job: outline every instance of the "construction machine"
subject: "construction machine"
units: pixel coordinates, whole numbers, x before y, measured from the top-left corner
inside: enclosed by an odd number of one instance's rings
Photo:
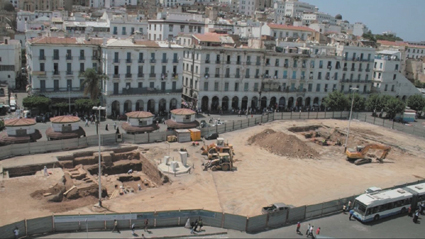
[[[347,159],[350,160],[355,160],[353,164],[359,165],[367,163],[369,163],[373,160],[367,156],[368,151],[372,149],[376,149],[383,150],[383,152],[380,157],[375,158],[382,163],[390,151],[391,147],[379,144],[369,144],[365,146],[358,146],[354,149],[349,147],[346,151]]]
[[[228,153],[219,153],[217,154],[217,158],[210,160],[204,165],[204,170],[206,171],[209,169],[213,170],[211,171],[215,171],[219,170],[226,171],[233,170],[233,156],[232,152]]]
[[[231,150],[233,153],[233,147],[231,144],[225,143],[225,142],[224,138],[217,138],[217,139],[216,143],[213,143],[209,145],[205,145],[205,143],[201,148],[202,155],[209,155],[209,152],[212,150],[210,149],[214,149],[215,153],[219,152],[220,153],[229,153]]]

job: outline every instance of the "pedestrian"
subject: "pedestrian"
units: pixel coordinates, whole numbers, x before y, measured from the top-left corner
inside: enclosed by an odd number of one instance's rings
[[[195,226],[194,231],[196,232],[199,225],[199,223],[197,219],[195,221]]]
[[[408,211],[408,216],[411,217],[412,217],[412,210],[411,206],[409,206]]]
[[[350,222],[352,219],[352,215],[353,217],[354,212],[355,211],[351,210],[349,212],[350,216],[349,217]]]
[[[109,125],[110,124],[106,124],[105,129],[107,131],[109,131],[108,127]]]
[[[321,228],[319,226],[316,231],[316,235],[319,235],[320,233]]]
[[[141,237],[143,239],[145,239],[146,238],[143,233]]]
[[[16,225],[15,228],[13,231],[15,238],[16,239],[20,238],[19,237],[19,229]]]
[[[145,228],[144,226],[144,231],[147,232],[148,231],[148,227],[149,221],[148,219],[145,219],[144,224]]]
[[[141,185],[139,183],[138,185],[138,190],[141,191],[142,189]]]
[[[89,127],[88,119],[86,117],[85,123],[85,127]]]
[[[308,236],[308,234],[310,230],[311,225],[309,223],[306,231],[307,238]]]
[[[131,228],[133,236],[136,235],[135,232],[135,225],[134,222],[131,226]]]
[[[423,202],[425,201],[421,202],[421,208],[422,210],[420,212],[422,215],[425,208],[425,202]]]
[[[120,131],[118,126],[116,129],[116,134],[120,134]]]
[[[115,121],[113,126],[114,128],[114,131],[117,127],[116,122]]]
[[[413,221],[414,223],[418,223],[419,213],[419,212],[417,209],[413,217]]]
[[[44,166],[44,176],[48,176],[47,166]]]
[[[203,223],[202,219],[201,217],[198,223],[199,223],[199,231],[202,231]]]
[[[300,234],[300,229],[301,225],[300,222],[297,222],[296,233],[299,234]]]
[[[194,234],[195,224],[196,223],[192,221],[190,225],[191,225],[191,232],[189,233]]]
[[[349,201],[347,205],[347,210],[350,210],[351,205],[351,201]]]
[[[314,226],[311,226],[309,233],[309,236],[312,236],[314,239],[314,233],[313,235],[314,231]]]
[[[115,218],[114,223],[114,227],[112,231],[112,232],[117,231],[119,234],[120,232],[120,231],[118,227],[118,222]]]

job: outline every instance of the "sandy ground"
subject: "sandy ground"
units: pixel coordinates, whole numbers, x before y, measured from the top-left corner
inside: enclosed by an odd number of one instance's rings
[[[375,162],[358,166],[346,161],[343,146],[321,146],[307,140],[302,135],[288,131],[288,127],[326,124],[331,127],[339,127],[341,131],[347,127],[347,121],[333,120],[307,120],[305,121],[278,121],[220,135],[234,145],[237,171],[231,172],[221,172],[203,171],[201,167],[204,157],[200,153],[200,147],[176,143],[171,144],[171,156],[178,157],[178,153],[174,150],[185,146],[190,154],[189,163],[194,164],[195,168],[190,175],[169,176],[173,183],[157,188],[147,189],[137,193],[125,195],[103,202],[107,209],[103,212],[133,212],[187,209],[206,209],[250,216],[259,215],[263,206],[277,202],[281,202],[298,206],[313,204],[357,194],[372,186],[388,187],[425,178],[425,162],[424,158],[425,140],[417,137],[365,123],[352,121],[350,131],[349,148],[359,143],[376,142],[394,146],[383,164]],[[255,145],[248,145],[247,140],[252,136],[266,129],[271,129],[294,135],[320,153],[319,157],[311,159],[291,158],[275,155]],[[37,201],[28,195],[33,189],[26,185],[34,176],[19,178],[20,186],[13,183],[14,190],[10,190],[6,179],[6,189],[0,192],[0,204],[7,217],[1,217],[0,224],[6,224],[23,218],[51,215],[48,210],[37,207]],[[166,142],[149,145],[139,145],[157,153],[151,154],[147,153],[146,157],[156,160],[167,154],[170,147]],[[67,213],[99,213],[91,205],[66,212]],[[39,187],[45,186],[40,183]]]

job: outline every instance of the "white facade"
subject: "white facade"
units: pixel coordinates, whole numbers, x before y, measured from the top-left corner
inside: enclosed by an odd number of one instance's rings
[[[20,32],[25,32],[26,28],[26,23],[31,21],[35,20],[35,13],[33,12],[24,11],[21,11],[17,12],[17,31]]]
[[[176,122],[179,123],[185,123],[192,122],[196,120],[195,114],[189,115],[185,115],[175,114],[171,113],[171,119]]]
[[[358,22],[353,25],[353,29],[352,34],[356,36],[362,36],[363,34],[368,32],[369,30],[365,24]]]
[[[420,94],[420,91],[400,72],[401,64],[401,53],[397,51],[384,50],[384,51],[377,52],[374,62],[374,71],[373,76],[374,88],[373,90],[382,94],[394,96],[401,99],[405,101],[409,96],[416,94]]]
[[[29,77],[28,81],[31,86],[31,94],[42,94],[51,98],[76,98],[83,97],[83,88],[81,84],[84,79],[82,73],[88,68],[100,68],[100,51],[99,46],[101,39],[68,38],[60,37],[44,37],[42,38],[35,38],[27,42],[27,62]]]
[[[335,17],[330,15],[326,13],[318,12],[307,12],[303,14],[302,19],[303,25],[307,24],[316,23],[327,23],[332,25],[336,25],[336,21]]]
[[[152,125],[153,123],[153,115],[152,117],[140,118],[131,118],[129,117],[127,121],[131,126],[135,126],[137,127],[141,126]]]
[[[56,123],[52,122],[51,124],[51,128],[52,127],[54,132],[63,132],[63,126],[65,125],[67,126],[71,126],[71,130],[74,131],[79,129],[79,122],[69,123]]]
[[[298,18],[302,18],[304,12],[316,12],[317,10],[316,6],[304,2],[300,2],[297,0],[289,0],[285,2],[285,16],[290,17]]]
[[[21,69],[21,44],[19,40],[12,40],[8,37],[4,38],[4,42],[0,43],[0,81],[6,81],[10,88],[14,89],[15,87],[16,78],[20,75]]]
[[[27,135],[35,133],[35,130],[34,125],[28,125],[26,126],[6,126],[6,131],[8,136],[13,136],[17,135],[17,130],[26,130],[26,133]]]
[[[144,41],[133,41],[130,39],[121,40],[115,39],[109,39],[102,47],[103,72],[107,75],[109,79],[104,86],[104,93],[108,115],[118,115],[133,111],[148,111],[152,113],[167,112],[171,109],[180,108],[180,103],[182,87],[180,78],[182,73],[182,66],[181,62],[182,52],[182,47],[174,44],[170,44],[162,42]]]
[[[142,16],[136,15],[129,16],[127,15],[114,15],[111,20],[110,23],[110,34],[114,36],[123,37],[134,35],[142,36],[143,37],[147,38],[148,30],[148,24],[147,20],[143,20]]]
[[[138,0],[104,0],[105,4],[104,5],[105,8],[120,7],[122,7],[128,5],[137,5]]]
[[[297,39],[298,38],[301,40],[306,41],[307,39],[315,34],[314,30],[310,28],[301,26],[300,27],[283,25],[277,24],[273,24],[269,23],[271,24],[264,24],[261,28],[261,35],[266,35],[281,39],[286,38],[293,38]]]
[[[203,34],[205,31],[205,23],[201,22],[194,22],[179,20],[149,20],[148,39],[151,40],[156,40],[161,41],[168,40],[172,40],[180,34],[199,34],[197,33]]]
[[[421,46],[409,45],[406,48],[406,57],[408,58],[415,59],[419,59],[425,57],[425,46]]]
[[[239,9],[238,8],[238,13],[248,16],[253,16],[256,10],[256,6],[258,5],[258,0],[240,0]]]

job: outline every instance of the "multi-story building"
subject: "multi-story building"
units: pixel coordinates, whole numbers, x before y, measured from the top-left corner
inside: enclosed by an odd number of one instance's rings
[[[268,24],[264,24],[261,28],[261,35],[266,35],[271,36],[278,39],[291,38],[297,39],[299,38],[304,41],[311,37],[315,36],[316,31],[310,28],[302,26],[295,26],[283,25],[270,23]]]
[[[31,87],[31,94],[41,94],[54,99],[66,99],[70,98],[72,104],[77,99],[83,97],[83,87],[81,84],[84,79],[83,74],[87,68],[100,69],[100,46],[102,39],[59,37],[42,37],[32,39],[27,41],[27,65],[29,76],[28,80]]]
[[[361,36],[369,31],[369,30],[366,25],[360,22],[356,22],[353,26],[352,34],[356,36]]]
[[[396,96],[394,97],[401,98],[404,102],[411,95],[420,94],[420,92],[404,75],[400,73],[400,69],[402,61],[400,51],[395,51],[385,50],[377,52],[374,62],[373,71],[373,92],[378,92],[387,95]]]
[[[156,40],[160,41],[169,40],[174,38],[180,34],[191,34],[198,33],[203,34],[205,31],[205,22],[202,15],[188,14],[181,13],[183,14],[168,14],[165,20],[161,19],[153,20],[148,20],[149,27],[148,32],[148,40]]]
[[[0,45],[0,81],[8,83],[10,89],[14,89],[16,84],[16,79],[20,76],[21,68],[21,43],[17,40],[11,40],[7,36]]]
[[[309,45],[305,46],[301,43],[289,43],[281,50],[247,47],[234,47],[229,36],[216,34],[195,34],[192,42],[197,46],[187,48],[184,53],[183,64],[183,98],[195,107],[214,111],[220,109],[224,110],[273,107],[281,110],[296,107],[300,108],[321,106],[323,98],[333,91],[351,92],[351,88],[358,88],[360,93],[366,97],[371,91],[373,66],[375,49],[367,47]]]
[[[182,70],[181,60],[183,49],[182,47],[171,43],[148,41],[143,41],[128,39],[121,40],[115,39],[110,39],[102,45],[103,71],[109,79],[104,87],[104,95],[106,100],[107,114],[117,115],[132,111],[148,111],[154,113],[168,112],[173,109],[180,108],[180,103],[182,88],[180,79]]]
[[[289,0],[285,2],[285,16],[290,17],[297,18],[301,19],[305,11],[306,12],[315,12],[318,10],[315,5],[313,5],[303,2],[301,2],[297,0]]]
[[[123,37],[130,36],[134,34],[136,34],[142,36],[147,36],[148,32],[148,21],[143,19],[143,17],[139,15],[133,15],[121,14],[119,15],[113,15],[110,21],[110,34],[116,36]]]
[[[327,23],[331,25],[336,25],[336,21],[335,17],[329,14],[320,12],[304,12],[303,16],[302,17],[302,21],[303,25],[314,23]]]

